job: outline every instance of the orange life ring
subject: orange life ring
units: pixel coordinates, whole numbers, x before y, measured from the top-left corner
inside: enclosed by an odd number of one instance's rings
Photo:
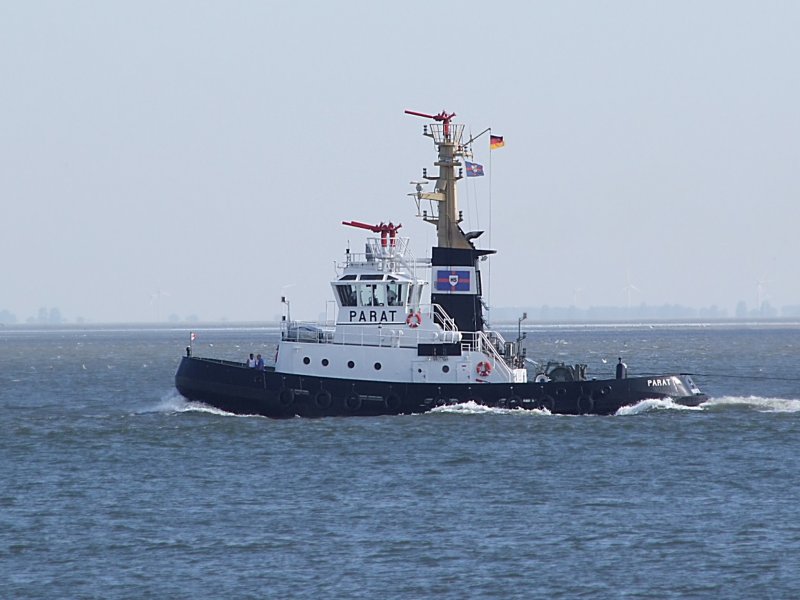
[[[481,377],[486,377],[490,374],[492,370],[492,365],[488,362],[482,361],[477,364],[476,369],[477,374]]]
[[[422,322],[422,317],[420,312],[412,312],[408,314],[406,321],[407,325],[411,328],[416,328],[420,326]]]

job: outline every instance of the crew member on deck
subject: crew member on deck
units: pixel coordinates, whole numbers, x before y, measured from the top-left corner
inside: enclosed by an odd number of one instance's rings
[[[627,378],[627,364],[623,363],[621,357],[619,357],[617,366],[616,367],[616,379],[623,379]]]
[[[256,361],[253,353],[250,353],[247,362],[247,366],[250,368],[255,368],[256,364]]]
[[[256,358],[255,367],[258,370],[263,371],[265,368],[265,364],[261,354],[259,353]]]

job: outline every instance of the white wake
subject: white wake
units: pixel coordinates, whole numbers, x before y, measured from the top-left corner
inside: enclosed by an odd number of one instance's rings
[[[180,413],[187,412],[201,412],[221,416],[240,416],[207,405],[202,403],[189,401],[182,396],[176,390],[172,390],[162,396],[159,402],[144,412]]]
[[[633,405],[620,408],[614,415],[622,416],[636,415],[653,411],[664,410],[693,411],[723,410],[727,408],[749,408],[758,412],[773,413],[789,413],[800,412],[800,400],[780,398],[751,396],[745,397],[727,396],[716,398],[711,398],[698,406],[693,407],[685,406],[675,403],[671,398],[646,400]]]
[[[499,415],[550,415],[549,411],[545,409],[502,408],[485,406],[472,401],[468,401],[462,403],[445,405],[433,408],[430,413],[442,413],[476,415],[490,414]]]
[[[791,413],[800,412],[800,399],[790,399],[770,397],[749,396],[747,397],[726,396],[718,398],[711,398],[701,406],[706,409],[711,409],[719,407],[748,407],[759,412],[780,413]]]

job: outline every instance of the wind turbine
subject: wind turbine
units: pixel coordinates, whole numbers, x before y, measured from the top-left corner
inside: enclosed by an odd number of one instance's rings
[[[627,308],[630,312],[631,304],[631,292],[641,293],[641,290],[633,284],[631,282],[630,277],[630,273],[629,268],[626,272],[626,284],[622,291],[626,291],[627,303]]]
[[[575,288],[573,291],[573,304],[577,309],[579,297],[583,292],[583,289],[581,288]]]
[[[759,314],[763,314],[764,310],[763,304],[769,296],[767,288],[767,284],[769,284],[770,280],[763,278],[756,282],[756,290],[757,302],[756,309]]]
[[[170,293],[159,289],[154,292],[150,294],[150,304],[155,306],[156,318],[156,322],[160,322],[160,301],[162,297],[169,297]]]

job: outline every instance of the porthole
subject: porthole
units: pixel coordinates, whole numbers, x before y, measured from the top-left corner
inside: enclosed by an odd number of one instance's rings
[[[323,366],[328,366],[329,364],[329,360],[326,358],[325,358],[321,360],[322,367]]]
[[[303,359],[303,363],[306,365],[310,364],[310,358],[308,357],[304,357]]]
[[[448,365],[443,365],[442,368],[443,373],[448,373],[450,369],[450,368]]]
[[[374,365],[375,370],[381,370],[382,366],[380,362],[376,362]]]
[[[348,361],[347,366],[352,369],[353,367],[354,369],[355,363],[353,361]]]

